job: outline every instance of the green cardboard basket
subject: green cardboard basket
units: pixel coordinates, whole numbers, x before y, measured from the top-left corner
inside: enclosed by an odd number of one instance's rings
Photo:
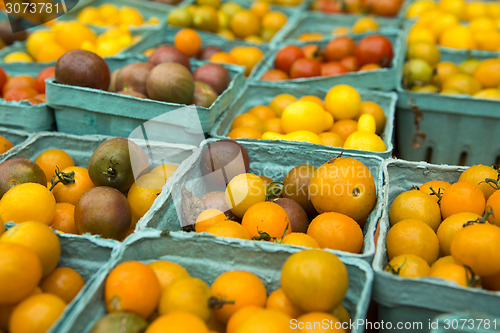
[[[219,275],[225,272],[236,270],[250,271],[260,277],[266,286],[268,293],[280,287],[280,269],[289,256],[300,250],[296,249],[290,251],[277,248],[270,250],[263,250],[256,246],[250,247],[235,241],[230,246],[208,239],[201,239],[193,240],[185,234],[180,232],[164,233],[148,230],[130,237],[123,245],[122,250],[106,267],[99,275],[78,305],[78,309],[69,315],[62,332],[88,332],[97,321],[106,314],[106,308],[103,301],[104,285],[108,273],[117,265],[124,262],[134,260],[148,262],[159,260],[168,260],[179,264],[187,270],[191,276],[200,278],[210,285]],[[347,258],[340,258],[345,263],[349,276],[349,288],[345,299],[343,303],[349,311],[354,322],[365,318],[370,297],[372,277],[372,272],[368,264],[359,259]],[[355,327],[352,333],[360,333],[364,331],[362,325]]]
[[[143,32],[158,29],[160,26],[165,24],[167,15],[175,7],[149,1],[133,0],[92,0],[86,2],[84,6],[77,6],[61,17],[64,20],[76,20],[82,9],[89,6],[97,7],[106,4],[113,4],[120,8],[124,6],[136,8],[141,13],[145,21],[152,17],[155,17],[159,19],[160,23],[155,25],[150,24],[146,24],[139,26],[131,26],[130,29],[133,32]],[[105,31],[108,27],[92,25],[90,26],[100,32]]]
[[[166,26],[159,30],[148,32],[142,36],[141,40],[126,51],[131,54],[143,54],[146,50],[157,47],[164,44],[167,45],[174,45],[175,34],[182,28],[171,26]],[[229,40],[205,31],[197,31],[202,40],[202,47],[211,46],[216,46],[221,48],[224,52],[228,52],[238,46],[250,46],[250,44],[241,40]],[[262,61],[270,54],[271,47],[267,44],[256,44],[251,46],[259,48],[264,53],[264,57]],[[253,74],[257,67],[257,64],[250,73],[250,77]]]
[[[378,304],[379,321],[390,322],[392,326],[392,331],[387,324],[382,332],[430,332],[429,324],[435,316],[447,312],[466,311],[472,309],[492,315],[498,315],[499,294],[480,289],[467,288],[461,287],[454,283],[443,280],[427,277],[415,279],[402,278],[384,270],[387,262],[386,245],[386,236],[390,227],[389,220],[389,209],[394,199],[401,193],[408,190],[414,185],[418,186],[430,180],[441,180],[453,183],[457,181],[460,175],[466,168],[462,167],[428,164],[424,162],[409,162],[401,160],[391,159],[384,162],[383,166],[384,178],[384,207],[382,217],[380,221],[380,232],[377,244],[377,250],[372,264],[375,274],[373,298]],[[396,330],[398,323],[405,323],[409,325],[413,323],[421,323],[422,327],[416,327]]]
[[[212,137],[223,138],[227,138],[233,120],[239,115],[245,113],[253,107],[259,105],[268,105],[273,98],[278,95],[284,93],[292,94],[298,98],[307,94],[312,94],[323,99],[328,90],[324,89],[305,90],[301,88],[293,85],[276,85],[264,82],[257,83],[251,82],[239,97],[232,105],[228,111],[218,119],[210,133]],[[364,155],[375,155],[383,158],[387,158],[391,156],[393,148],[393,124],[397,95],[392,92],[382,92],[359,89],[363,101],[372,101],[377,103],[383,108],[386,115],[386,123],[384,131],[381,136],[387,148],[387,151],[381,153],[348,149],[343,149],[344,151],[353,152]],[[326,146],[302,142],[285,141],[279,140],[282,144],[300,145],[304,147],[309,146],[311,150],[320,147],[325,148]],[[258,142],[263,140],[249,139],[238,139],[238,141],[254,142]]]
[[[438,316],[434,318],[431,333],[477,333],[500,332],[500,317],[487,315],[474,311],[466,311],[468,312],[449,313]]]
[[[500,162],[500,146],[493,138],[500,130],[500,101],[476,98],[466,95],[444,95],[433,93],[416,93],[403,89],[402,85],[404,58],[397,69],[398,88],[397,86],[398,99],[396,115],[397,123],[396,140],[397,140],[400,157],[411,161],[426,161],[430,163],[458,165],[491,164]],[[451,61],[457,64],[470,58],[469,52],[462,50],[454,50],[441,48],[441,61]],[[417,129],[415,122],[414,108],[422,113],[423,118],[420,122],[420,131],[426,135],[426,140],[417,139]],[[481,60],[491,58],[491,53],[482,51],[473,51],[472,55]],[[405,55],[407,49],[406,40],[410,25],[407,25],[404,36],[401,54]],[[414,145],[416,139],[418,144]],[[497,58],[500,53],[496,53]]]
[[[289,29],[284,37],[284,40],[296,40],[302,33],[322,33],[325,39],[329,40],[335,37],[331,31],[338,27],[343,26],[351,28],[358,19],[364,17],[364,15],[359,14],[327,14],[317,11],[306,11],[301,16],[293,28]],[[399,20],[395,18],[375,17],[380,29],[376,32],[384,31],[382,30],[388,28],[394,29],[398,29],[400,24]]]
[[[305,0],[303,4],[296,7],[273,5],[271,5],[271,11],[279,11],[283,13],[287,16],[287,22],[273,37],[268,43],[264,43],[272,46],[282,41],[284,36],[289,30],[295,26],[298,19],[301,11],[305,10]],[[239,4],[244,8],[249,9],[253,3],[252,1],[240,0],[225,0],[221,3],[230,2],[235,2]],[[213,36],[215,38],[226,40],[228,40],[223,37],[219,36],[215,33],[210,32],[206,31],[197,30],[199,33],[202,32],[207,35]],[[247,45],[252,45],[256,46],[262,44],[249,43],[237,38],[237,39]],[[182,28],[180,27],[174,26],[167,23],[167,28]],[[182,2],[179,6],[189,5],[189,3]]]
[[[328,89],[337,84],[348,84],[358,88],[366,88],[387,91],[395,89],[397,85],[397,74],[405,55],[401,51],[402,44],[401,35],[398,30],[388,28],[375,34],[382,34],[389,39],[393,44],[394,56],[392,62],[391,67],[375,70],[352,72],[340,75],[332,76],[323,76],[308,78],[300,78],[274,82],[278,86],[281,84],[294,84],[303,87],[310,87]],[[274,63],[277,51],[288,45],[295,45],[302,46],[308,44],[316,44],[324,48],[329,40],[322,40],[315,42],[287,41],[278,45],[274,48],[273,53],[270,57],[266,57],[266,61],[261,63],[250,78],[253,81],[259,81],[265,72],[270,69],[274,68]],[[374,34],[375,33],[367,33],[363,34],[349,34],[357,42],[365,36]]]
[[[26,158],[33,161],[37,158],[39,154],[48,149],[54,148],[61,149],[68,153],[73,159],[76,166],[82,166],[87,168],[89,160],[94,151],[101,143],[110,138],[109,136],[95,135],[79,136],[56,132],[41,132],[30,137],[25,143],[18,146],[4,154],[0,158],[0,162],[13,158]],[[143,148],[150,159],[150,164],[155,167],[157,164],[170,163],[179,165],[178,171],[171,177],[168,180],[162,191],[150,209],[137,224],[153,223],[156,219],[160,218],[156,213],[164,204],[164,198],[168,196],[174,184],[184,169],[191,164],[191,157],[194,156],[199,149],[195,146],[172,144],[152,141],[142,142],[138,140],[133,140],[142,148]],[[108,240],[118,244],[119,242],[112,240]],[[75,235],[75,237],[88,237],[84,236]],[[100,238],[96,236],[91,237]]]
[[[58,131],[75,134],[98,134],[127,137],[131,131],[149,121],[173,111],[187,106],[185,105],[138,98],[90,88],[73,86],[57,83],[53,79],[47,81],[47,103],[54,109]],[[232,79],[228,87],[209,108],[196,106],[197,119],[187,119],[194,124],[201,122],[202,132],[208,132],[219,115],[227,109],[244,82],[243,76],[244,70],[241,66],[224,65],[229,71]],[[192,60],[191,64],[193,71],[205,62]],[[140,57],[141,61],[145,61],[145,57]],[[131,62],[135,62],[137,58],[132,58]]]
[[[339,149],[327,149],[313,148],[308,145],[287,145],[279,143],[259,142],[249,142],[242,141],[238,142],[247,150],[250,158],[250,173],[268,176],[274,180],[281,181],[290,169],[300,164],[311,164],[318,167],[342,152],[342,156],[354,158],[366,165],[374,177],[377,189],[378,199],[363,228],[364,241],[361,254],[356,254],[333,250],[331,251],[342,257],[349,257],[360,258],[368,262],[372,260],[375,250],[374,235],[381,213],[382,203],[381,188],[383,181],[380,167],[383,160],[376,156],[369,156],[343,151]],[[190,160],[191,164],[178,173],[182,176],[173,185],[172,190],[164,200],[163,206],[158,209],[154,219],[145,219],[139,222],[136,230],[148,228],[171,231],[182,231],[182,225],[178,214],[181,210],[182,189],[186,188],[199,198],[214,189],[201,180],[200,162],[202,152],[208,143],[215,141],[213,138],[203,143],[198,153],[193,155]],[[250,247],[256,247],[271,250],[277,248],[297,248],[294,246],[247,240],[241,240],[240,243]],[[205,237],[225,243],[231,244],[232,240],[227,238],[218,238],[209,234],[187,233],[187,237],[196,238]]]
[[[90,237],[79,237],[74,235],[62,233],[56,231],[61,247],[61,254],[57,267],[70,267],[77,271],[85,281],[85,285],[72,302],[68,304],[60,318],[54,324],[49,331],[50,333],[60,332],[60,327],[63,326],[67,318],[84,296],[92,285],[94,280],[99,276],[98,272],[107,265],[111,258],[116,256],[120,251],[115,242],[109,240]],[[11,228],[15,223],[10,222],[6,224],[6,228]]]

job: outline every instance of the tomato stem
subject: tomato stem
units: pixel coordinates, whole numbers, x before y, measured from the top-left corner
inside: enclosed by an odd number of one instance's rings
[[[267,233],[260,230],[257,230],[259,234],[259,236],[254,236],[253,235],[252,240],[261,241],[270,241],[274,238]]]
[[[272,200],[280,197],[283,189],[284,184],[280,182],[273,181],[267,186],[266,191],[266,201],[270,201]]]
[[[60,183],[64,184],[62,185],[67,185],[75,183],[75,178],[74,180],[75,172],[73,171],[66,173],[60,171],[59,167],[56,166],[55,173],[51,180],[51,186],[49,190],[52,191],[55,186]]]
[[[220,309],[226,304],[233,304],[236,302],[234,301],[229,301],[222,299],[221,299],[217,297],[213,296],[208,299],[208,304],[209,308],[214,309]]]
[[[478,283],[480,281],[480,277],[476,275],[470,267],[466,265],[464,265],[464,266],[466,270],[466,282],[468,287],[475,287]]]
[[[439,198],[438,199],[437,203],[440,204],[440,202],[442,198],[443,193],[441,193],[442,188],[438,188],[438,189],[437,193],[433,188],[432,186],[429,186],[429,188],[431,192],[430,196],[431,195],[434,195]]]
[[[482,224],[486,223],[489,216],[494,214],[491,208],[489,208],[484,214],[483,216],[476,219],[477,220],[473,220],[467,221],[464,225],[463,223],[463,227],[466,227],[475,224]]]
[[[391,273],[399,276],[401,269],[403,268],[406,263],[406,257],[404,260],[398,268],[396,269],[389,263],[385,266],[389,268]]]

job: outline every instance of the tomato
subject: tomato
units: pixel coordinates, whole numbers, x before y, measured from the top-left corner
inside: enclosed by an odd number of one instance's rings
[[[293,45],[289,45],[279,50],[276,55],[275,62],[275,68],[279,69],[285,72],[285,73],[289,73],[292,66],[294,62],[301,58],[305,57],[304,53],[300,47]]]
[[[349,71],[357,71],[359,68],[357,61],[355,56],[349,56],[344,58],[339,62]]]
[[[350,71],[339,62],[335,61],[325,63],[321,64],[321,76],[325,76],[340,75],[348,72]]]
[[[55,77],[55,67],[53,66],[44,69],[40,71],[36,78],[36,87],[37,91],[41,93],[45,93],[45,80],[51,78]]]
[[[339,61],[343,58],[354,55],[355,49],[356,49],[356,45],[355,41],[351,38],[346,36],[342,36],[334,39],[329,42],[326,47],[325,52],[325,56],[326,60],[331,61]]]
[[[324,57],[324,53],[320,48],[318,45],[313,44],[310,44],[303,46],[302,49],[306,58],[312,59],[319,62],[322,62]]]
[[[359,66],[362,66],[366,64],[373,63],[380,65],[382,67],[390,67],[393,57],[393,49],[391,41],[385,37],[381,35],[370,35],[363,38],[358,44],[355,49],[355,55]]]
[[[318,10],[324,13],[341,13],[342,11],[342,6],[338,1],[328,0],[316,0],[312,5],[312,9],[314,10]]]
[[[7,82],[7,76],[4,70],[0,67],[0,93],[1,95],[4,84]]]
[[[306,58],[302,58],[294,62],[290,70],[290,78],[294,79],[296,78],[311,77],[320,76],[321,72],[321,65],[317,61],[310,59]]]
[[[378,15],[389,17],[393,17],[397,15],[400,9],[402,4],[402,0],[368,0],[368,5],[371,13]]]
[[[263,74],[260,80],[263,81],[274,81],[287,80],[289,79],[288,75],[284,71],[277,69],[270,69]]]
[[[35,97],[38,93],[37,91],[30,87],[21,87],[23,88],[12,89],[8,90],[3,96],[6,101],[17,101],[26,100],[30,98]]]

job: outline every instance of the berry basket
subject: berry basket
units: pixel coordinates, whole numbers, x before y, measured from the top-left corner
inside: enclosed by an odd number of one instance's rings
[[[386,244],[386,236],[389,229],[389,209],[394,199],[401,193],[408,190],[414,185],[418,186],[430,180],[441,180],[449,182],[456,182],[465,168],[452,166],[428,164],[424,162],[410,162],[394,159],[383,162],[384,182],[384,209],[380,223],[380,233],[377,243],[377,250],[372,264],[375,274],[373,298],[378,304],[379,321],[383,320],[386,324],[385,329],[379,332],[430,332],[429,325],[435,316],[447,312],[466,311],[470,309],[490,315],[499,315],[495,305],[499,302],[498,293],[490,292],[482,289],[464,288],[452,282],[427,277],[414,279],[402,278],[384,270],[387,263]],[[395,329],[399,325],[409,325]]]
[[[270,177],[274,180],[282,180],[289,170],[300,164],[311,164],[318,167],[342,152],[342,156],[355,158],[367,166],[374,178],[377,190],[378,199],[363,228],[363,246],[360,254],[331,250],[339,256],[360,258],[368,262],[372,260],[375,250],[374,235],[381,212],[381,206],[382,202],[381,195],[382,176],[380,172],[380,167],[383,160],[376,156],[367,156],[335,149],[315,149],[312,155],[310,145],[291,145],[280,143],[258,142],[249,142],[241,141],[239,142],[247,151],[250,158],[250,173]],[[181,231],[183,225],[180,218],[182,210],[181,206],[183,189],[191,190],[193,195],[200,197],[211,190],[201,181],[202,177],[200,169],[201,153],[191,159],[191,164],[181,172],[182,175],[173,186],[172,191],[166,199],[162,199],[164,205],[158,210],[153,218],[146,218],[138,223],[136,230],[147,228],[172,231]],[[245,244],[246,246],[272,250],[278,248],[294,248],[289,245],[276,244],[269,242],[260,242],[245,240],[238,240],[239,244]],[[186,233],[186,237],[197,239],[209,238],[215,241],[230,244],[235,242],[228,238],[219,238],[206,233],[193,233]],[[201,152],[206,145],[215,140],[209,139],[202,146]]]
[[[397,69],[398,81],[398,98],[396,116],[396,139],[400,157],[411,161],[426,161],[430,163],[458,165],[491,164],[500,162],[500,145],[491,139],[500,131],[499,101],[474,98],[467,95],[444,95],[433,93],[415,93],[402,88],[404,58]],[[497,57],[500,53],[481,51],[452,50],[440,47],[441,55],[441,61],[450,61],[457,64],[472,57],[481,60]],[[406,54],[407,47],[406,38],[410,26],[408,25],[405,31],[401,54]],[[425,140],[421,139],[424,134]]]
[[[175,34],[181,29],[173,26],[166,26],[159,30],[149,32],[143,35],[140,41],[128,49],[127,52],[131,54],[141,54],[150,49],[155,48],[161,45],[174,45]],[[220,48],[225,52],[228,52],[232,49],[239,46],[253,46],[259,48],[264,54],[264,60],[269,53],[271,48],[268,44],[258,44],[252,45],[246,42],[239,40],[229,40],[205,31],[197,31],[202,40],[202,47],[209,46],[216,46]],[[257,68],[256,64],[249,76],[251,76]]]
[[[246,112],[257,105],[268,105],[271,100],[276,96],[283,93],[287,93],[293,95],[298,98],[306,94],[311,94],[319,97],[323,99],[328,91],[324,89],[318,89],[305,91],[300,87],[291,85],[250,82],[243,92],[231,106],[229,110],[217,120],[210,133],[212,137],[221,138],[228,138],[227,136],[230,131],[231,124],[237,116]],[[360,94],[363,101],[372,101],[380,105],[384,110],[387,121],[383,132],[381,136],[387,148],[386,151],[381,153],[348,149],[343,150],[362,155],[375,155],[385,159],[392,155],[393,145],[393,123],[397,96],[391,92],[382,92],[359,89]],[[308,146],[312,149],[318,147],[327,148],[322,145],[319,146],[311,143],[288,141],[278,141],[281,143],[293,145]],[[249,139],[237,139],[247,142],[258,142],[263,140]]]
[[[76,166],[81,166],[87,168],[89,160],[93,152],[101,143],[110,138],[106,136],[96,135],[79,136],[55,132],[41,132],[32,136],[24,143],[20,145],[3,155],[0,161],[4,161],[13,158],[26,158],[34,161],[40,153],[48,149],[56,148],[63,150],[73,158]],[[173,184],[186,166],[190,164],[189,161],[191,157],[198,149],[194,146],[169,144],[154,141],[142,142],[134,140],[146,153],[151,159],[150,163],[154,165],[160,161],[163,163],[170,163],[179,165],[178,171],[173,176],[169,178],[160,195],[143,218],[137,223],[148,223],[144,220],[149,220],[157,218],[156,211],[163,206],[163,198],[169,194]],[[75,235],[75,237],[91,237],[97,239],[101,238],[97,236],[79,236]],[[117,243],[117,241],[109,240],[110,242]]]
[[[92,290],[85,293],[82,301],[78,303],[78,308],[68,316],[65,325],[60,332],[88,332],[97,320],[106,314],[106,309],[103,299],[105,279],[110,271],[117,265],[124,262],[134,260],[148,262],[159,260],[168,260],[181,265],[189,272],[191,276],[200,278],[210,285],[218,275],[228,271],[241,270],[251,272],[260,277],[266,286],[268,293],[279,288],[280,271],[283,264],[289,256],[298,250],[287,251],[282,249],[264,250],[257,247],[248,247],[235,242],[228,246],[219,242],[208,239],[193,240],[185,234],[180,232],[164,233],[157,231],[147,230],[132,236],[123,244],[122,251],[109,262],[91,286]],[[372,272],[367,264],[361,260],[350,258],[342,258],[348,271],[349,277],[349,288],[343,304],[349,310],[353,322],[360,321],[365,318],[370,297],[372,277]],[[355,326],[352,333],[363,332],[363,325]]]
[[[61,255],[58,263],[58,267],[69,267],[75,270],[81,275],[85,282],[85,284],[76,297],[68,305],[58,321],[56,321],[49,332],[60,332],[60,328],[66,323],[67,319],[80,301],[91,287],[95,279],[99,277],[98,272],[106,266],[110,260],[118,254],[120,249],[114,241],[92,237],[82,236],[84,237],[56,232],[60,242],[61,248]],[[16,224],[9,222],[5,227],[10,228]]]
[[[431,333],[443,333],[447,332],[468,333],[477,333],[500,332],[500,318],[487,315],[472,311],[468,312],[451,313],[440,315],[434,318]]]
[[[0,128],[0,136],[4,137],[8,140],[15,146],[10,149],[16,149],[18,145],[22,144],[23,143],[29,138],[30,134],[26,132],[18,130],[15,130],[7,128]]]
[[[336,15],[325,14],[315,11],[306,11],[301,16],[293,28],[289,29],[284,37],[284,40],[296,40],[301,34],[308,33],[319,33],[323,34],[323,39],[328,39],[336,37],[331,31],[338,27],[352,27],[355,22],[359,19],[365,17],[364,15],[356,14],[334,14]],[[376,17],[375,18],[379,25],[379,31],[387,28],[394,29],[399,29],[399,20],[394,18]]]
[[[403,61],[404,55],[401,51],[402,44],[400,30],[387,28],[379,33],[388,38],[392,43],[394,52],[394,56],[390,67],[367,71],[352,72],[340,75],[330,76],[323,76],[307,78],[300,78],[281,81],[276,82],[277,85],[284,84],[292,84],[307,87],[313,86],[316,88],[328,89],[337,84],[348,84],[358,88],[362,88],[377,89],[385,91],[393,90],[397,84],[397,75]],[[288,45],[296,45],[300,47],[309,44],[316,44],[324,48],[329,40],[323,40],[312,43],[310,42],[290,41],[284,42],[276,46],[273,51],[273,54],[260,64],[251,77],[252,81],[259,81],[266,71],[273,68],[276,55],[278,50]],[[372,35],[375,33],[371,33],[348,35],[358,42],[367,35]]]
[[[85,134],[99,134],[126,137],[137,127],[156,117],[167,116],[168,112],[181,109],[187,105],[157,101],[149,99],[142,99],[90,88],[73,86],[58,83],[53,80],[47,80],[47,100],[49,105],[54,108],[57,126],[59,131],[80,135]],[[239,66],[224,65],[228,69],[232,79],[228,87],[209,108],[196,106],[197,115],[199,119],[186,119],[191,123],[201,122],[202,132],[208,132],[218,116],[228,108],[236,93],[243,84],[243,68]],[[124,64],[140,61],[146,61],[144,56],[130,56]],[[193,70],[202,65],[204,62],[192,60],[191,64]],[[110,64],[111,70],[119,68]]]

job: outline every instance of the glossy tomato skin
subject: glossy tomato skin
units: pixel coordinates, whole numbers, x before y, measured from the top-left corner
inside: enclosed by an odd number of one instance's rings
[[[7,81],[7,76],[4,70],[0,67],[0,94],[2,93],[3,87]]]
[[[325,51],[325,57],[327,61],[339,61],[345,57],[354,55],[356,45],[355,41],[351,38],[346,36],[343,36],[332,39],[327,45]]]
[[[340,3],[340,2],[332,0],[315,0],[312,6],[313,11],[314,10],[318,10],[324,13],[341,13],[342,11],[342,7]]]
[[[299,59],[305,57],[303,50],[299,47],[294,45],[290,45],[284,47],[277,52],[275,60],[275,68],[279,69],[286,73],[290,73],[290,70],[294,62]]]
[[[402,0],[369,0],[367,5],[370,12],[377,15],[389,17],[393,17],[397,15],[402,5]]]
[[[290,79],[300,78],[320,76],[321,72],[321,64],[316,61],[311,59],[305,58],[301,58],[294,62],[290,70]]]
[[[355,54],[357,62],[360,67],[366,64],[372,63],[380,65],[382,67],[388,67],[391,65],[393,57],[393,49],[392,44],[390,40],[384,36],[375,34],[364,37],[357,45],[355,49]]]
[[[322,62],[324,57],[324,53],[318,45],[313,44],[310,44],[303,46],[302,49],[306,58],[309,58],[315,60],[319,62]]]
[[[353,72],[353,71],[357,71],[359,69],[359,65],[358,64],[355,56],[349,56],[344,58],[340,61],[340,62],[347,70]]]
[[[339,75],[350,72],[350,71],[339,62],[333,61],[331,62],[323,63],[321,66],[321,76],[328,76]]]
[[[284,72],[278,69],[271,69],[267,71],[266,71],[261,78],[261,81],[274,81],[287,80],[289,79],[288,75]]]
[[[36,78],[36,87],[37,91],[41,93],[45,93],[45,79],[47,79],[55,77],[55,67],[53,66],[44,69],[40,71]]]

